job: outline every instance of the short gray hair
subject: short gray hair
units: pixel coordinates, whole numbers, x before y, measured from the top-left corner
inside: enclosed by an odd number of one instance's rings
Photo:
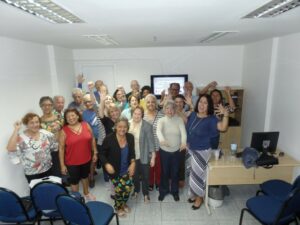
[[[73,96],[78,93],[83,94],[82,89],[78,88],[73,88],[72,92],[72,96]]]
[[[176,107],[176,106],[174,101],[172,100],[168,100],[164,103],[163,110],[165,111],[167,107],[171,106],[175,111]]]

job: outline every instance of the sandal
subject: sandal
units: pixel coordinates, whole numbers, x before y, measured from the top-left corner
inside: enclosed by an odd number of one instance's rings
[[[131,211],[131,210],[128,205],[125,204],[123,207],[123,209],[126,213],[130,213]]]
[[[118,210],[117,209],[117,213],[118,217],[122,217],[123,218],[127,216],[124,210],[122,209]]]

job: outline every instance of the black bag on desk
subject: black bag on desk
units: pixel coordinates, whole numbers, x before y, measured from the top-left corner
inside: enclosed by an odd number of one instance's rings
[[[278,159],[276,157],[265,154],[262,154],[256,161],[256,165],[259,166],[263,167],[267,169],[271,168],[274,166],[272,165],[277,165],[278,163]]]

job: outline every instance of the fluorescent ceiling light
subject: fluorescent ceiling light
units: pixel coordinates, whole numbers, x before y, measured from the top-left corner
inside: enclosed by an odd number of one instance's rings
[[[207,43],[213,41],[222,37],[229,34],[234,34],[239,32],[237,31],[214,31],[213,33],[205,37],[200,40],[200,43]]]
[[[120,44],[112,38],[112,37],[107,34],[98,35],[92,34],[88,35],[83,35],[83,36],[96,41],[105,46],[116,46]]]
[[[15,7],[33,15],[48,21],[52,23],[84,23],[84,21],[83,21],[76,16],[50,0],[0,0],[1,1],[5,3]]]
[[[244,17],[242,18],[264,18],[273,17],[279,15],[288,11],[299,6],[300,4],[300,0],[274,0],[269,2],[257,9],[250,13]]]

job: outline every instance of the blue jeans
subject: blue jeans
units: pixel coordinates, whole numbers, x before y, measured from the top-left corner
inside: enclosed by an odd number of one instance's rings
[[[175,152],[168,152],[161,149],[160,148],[161,164],[161,178],[160,187],[159,189],[160,195],[164,196],[170,193],[173,195],[178,195],[178,191],[179,189],[178,185],[179,181],[179,172],[180,156],[180,152],[179,150]],[[170,188],[169,181],[170,179],[171,181],[171,186]]]

